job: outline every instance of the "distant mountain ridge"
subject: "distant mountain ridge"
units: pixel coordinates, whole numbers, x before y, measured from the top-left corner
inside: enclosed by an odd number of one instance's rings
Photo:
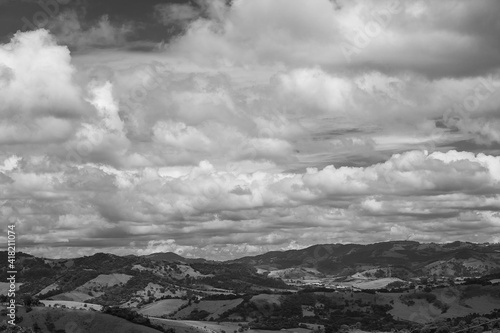
[[[214,272],[219,270],[218,266],[244,265],[252,268],[260,274],[275,278],[288,279],[297,279],[309,277],[341,276],[348,277],[353,275],[371,277],[394,277],[405,279],[422,276],[475,277],[500,273],[500,244],[480,244],[465,242],[456,242],[444,244],[428,243],[421,243],[413,241],[391,241],[371,244],[318,244],[303,249],[283,251],[274,251],[254,256],[249,256],[227,261],[211,261],[201,258],[186,258],[173,252],[157,253],[140,256],[132,255],[122,256],[106,253],[97,253],[91,256],[68,259],[51,259],[39,258],[21,252],[17,254],[17,263],[21,264],[27,260],[31,262],[37,261],[44,276],[57,275],[55,271],[50,272],[46,269],[56,269],[63,270],[80,267],[86,270],[82,276],[89,275],[89,279],[95,277],[88,273],[92,270],[109,273],[124,272],[123,268],[127,267],[131,268],[135,265],[141,269],[148,269],[155,274],[161,274],[148,268],[164,264],[193,265],[209,265]],[[8,252],[2,251],[0,256],[6,262]],[[48,285],[40,280],[40,290]],[[206,270],[206,274],[210,274],[210,270]],[[6,275],[6,271],[0,275]],[[179,279],[182,275],[176,275]]]
[[[152,260],[157,260],[161,261],[174,262],[179,261],[177,262],[193,263],[200,262],[204,262],[209,261],[203,258],[189,258],[183,257],[173,252],[156,252],[158,253],[154,253],[144,256],[145,257]]]
[[[242,264],[251,266],[263,272],[291,269],[296,268],[295,273],[300,272],[301,268],[312,269],[320,274],[331,275],[350,275],[360,272],[378,268],[391,268],[393,275],[404,278],[423,275],[468,276],[473,276],[500,273],[500,244],[482,244],[459,241],[445,244],[429,243],[421,243],[414,241],[389,241],[364,245],[360,244],[318,244],[303,249],[283,251],[273,251],[258,255],[223,261],[216,261],[199,258],[187,258],[172,252],[161,252],[138,256],[134,255],[122,256],[105,253],[97,253],[91,256],[68,259],[51,259],[37,258],[41,260],[49,260],[51,266],[58,265],[75,265],[89,268],[110,267],[123,267],[141,258],[152,261],[173,263],[196,264],[210,263],[215,264]],[[17,253],[19,263],[26,259],[37,257],[24,253]],[[7,260],[7,252],[0,251],[1,260]],[[308,270],[304,270],[304,274],[309,274]]]
[[[500,272],[500,244],[480,244],[464,242],[456,242],[444,244],[428,243],[421,243],[413,241],[391,241],[364,245],[354,244],[323,244],[310,246],[304,249],[283,251],[274,251],[255,256],[250,256],[228,261],[248,264],[260,269],[277,270],[298,267],[313,268],[324,274],[343,275],[349,275],[372,267],[392,267],[396,274],[411,275],[426,275],[431,274],[455,276],[455,275],[466,276],[489,274]]]
[[[351,275],[361,271],[381,267],[391,267],[392,275],[404,278],[423,275],[456,276],[473,276],[500,273],[500,244],[476,243],[458,241],[450,243],[421,243],[414,241],[388,241],[371,244],[321,244],[313,245],[303,249],[282,251],[273,251],[258,255],[223,261],[223,263],[241,263],[266,271],[271,271],[289,269],[313,269],[320,273],[328,275]],[[186,263],[204,262],[208,260],[201,258],[186,258],[172,252],[156,253],[144,256],[152,260],[177,261]]]

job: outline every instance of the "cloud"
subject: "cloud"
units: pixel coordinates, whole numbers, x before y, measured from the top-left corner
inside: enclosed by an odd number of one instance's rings
[[[493,32],[497,29],[494,20],[500,9],[495,1],[483,0],[479,6],[464,2],[448,0],[441,3],[401,1],[340,1],[336,3],[326,0],[318,0],[306,2],[301,0],[268,2],[264,0],[250,1],[234,1],[222,21],[198,20],[191,25],[185,36],[172,45],[171,49],[181,53],[188,54],[200,61],[197,55],[203,54],[205,61],[219,61],[224,58],[236,63],[266,62],[271,63],[282,62],[292,66],[315,65],[347,70],[364,70],[368,68],[379,71],[390,72],[411,70],[431,77],[480,75],[492,69],[498,68],[498,49]],[[476,17],[485,17],[482,26],[473,23]]]
[[[206,161],[196,167],[163,169],[149,168],[139,172],[132,172],[96,165],[81,168],[67,167],[61,172],[27,172],[20,168],[32,169],[38,161],[24,161],[11,157],[4,162],[4,171],[14,182],[3,186],[5,196],[23,197],[29,201],[20,206],[22,221],[18,227],[28,236],[33,228],[38,228],[37,236],[24,237],[25,244],[65,243],[88,242],[89,246],[102,237],[114,240],[112,248],[120,253],[120,245],[124,247],[134,239],[145,246],[146,253],[167,249],[191,255],[201,255],[201,248],[209,248],[213,257],[224,256],[224,248],[237,255],[241,246],[255,246],[254,250],[286,248],[293,234],[302,233],[301,244],[325,241],[320,235],[329,235],[330,239],[351,239],[368,241],[362,236],[369,230],[377,230],[377,235],[371,241],[412,234],[412,239],[443,241],[453,240],[474,230],[477,240],[485,241],[491,238],[489,233],[497,224],[495,212],[500,206],[500,201],[496,193],[500,185],[500,158],[492,156],[453,151],[429,153],[414,151],[395,155],[385,162],[362,168],[329,166],[320,170],[311,169],[304,173],[261,172],[245,173],[219,170]],[[34,203],[42,198],[45,202],[43,210]],[[168,245],[161,242],[166,237],[172,240]],[[436,230],[440,230],[441,237],[436,237]]]
[[[2,101],[0,112],[2,114],[0,142],[9,143],[38,142],[37,143],[60,141],[68,137],[73,129],[73,120],[81,116],[85,109],[81,99],[79,89],[73,81],[74,68],[71,64],[70,54],[66,47],[58,46],[52,36],[45,30],[38,30],[33,32],[17,33],[9,43],[0,46],[1,89],[0,94]]]
[[[177,148],[206,151],[209,147],[211,143],[210,139],[194,127],[187,126],[183,123],[162,122],[158,122],[153,129],[154,135],[160,141],[166,144]]]
[[[0,169],[2,172],[11,171],[18,167],[19,163],[19,162],[21,159],[20,157],[13,155],[8,158],[3,162],[3,166],[0,166]]]
[[[406,195],[416,193],[426,194],[448,192],[469,192],[474,193],[479,189],[486,191],[493,191],[500,178],[498,168],[499,159],[479,154],[477,157],[470,153],[451,151],[444,153],[437,152],[430,154],[420,151],[415,151],[394,155],[384,163],[364,168],[353,168],[343,167],[336,169],[332,165],[321,170],[310,169],[301,182],[293,184],[300,189],[303,183],[307,188],[318,189],[326,195],[364,194],[369,193]]]
[[[0,52],[2,67],[2,101],[1,111],[5,115],[12,115],[16,112],[32,114],[35,109],[44,116],[63,116],[70,117],[76,115],[78,103],[78,89],[71,80],[74,69],[70,63],[71,59],[67,47],[58,46],[52,36],[45,30],[38,30],[33,32],[17,33],[8,44],[2,45]],[[17,99],[20,95],[24,96],[22,100]]]
[[[110,82],[106,82],[102,85],[92,80],[87,87],[89,96],[87,100],[95,109],[97,114],[93,117],[81,122],[78,130],[71,139],[66,144],[65,150],[66,156],[63,155],[66,159],[79,164],[86,161],[89,162],[107,163],[113,165],[122,164],[130,143],[125,134],[123,122],[119,115],[119,110],[117,102],[113,96],[113,87]]]

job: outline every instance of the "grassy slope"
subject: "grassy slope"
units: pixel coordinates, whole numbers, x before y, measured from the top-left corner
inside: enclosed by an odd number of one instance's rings
[[[125,284],[132,276],[124,274],[102,274],[71,291],[50,297],[55,300],[62,300],[83,302],[90,299],[103,294],[103,290],[106,288],[120,284],[120,283]],[[92,296],[88,295],[91,291]]]
[[[387,287],[390,283],[397,282],[403,282],[403,280],[396,278],[380,278],[382,279],[378,279],[366,281],[357,281],[351,285],[355,287],[362,289],[378,289]]]
[[[158,317],[166,314],[170,314],[174,312],[180,308],[183,305],[187,303],[187,300],[175,299],[164,299],[166,300],[161,300],[147,305],[138,310],[138,312],[145,315],[154,316]]]
[[[98,332],[115,333],[135,332],[138,333],[159,333],[160,331],[147,327],[131,323],[121,318],[97,312],[81,310],[54,309],[41,307],[34,307],[32,312],[27,313],[21,308],[19,313],[24,319],[19,326],[30,327],[36,322],[43,331],[47,331],[46,326],[46,322],[54,322],[55,328],[68,331],[77,331],[83,333],[94,333]]]
[[[10,285],[10,283],[6,282],[0,282],[0,295],[7,295],[9,291]],[[16,283],[16,289],[18,290],[21,283]]]
[[[175,325],[176,333],[221,333],[223,330],[227,333],[232,333],[240,328],[239,323],[231,322],[222,322],[218,323],[214,322],[194,321],[178,321],[166,319],[151,319],[156,324],[165,324],[170,326]],[[287,332],[308,333],[312,331],[306,329],[296,328],[282,331],[279,332]],[[251,333],[275,333],[278,331],[262,330],[257,330],[249,329],[244,332]]]
[[[186,318],[194,309],[198,309],[200,311],[206,311],[210,313],[209,317],[217,318],[224,312],[235,307],[241,303],[244,300],[240,298],[239,299],[229,300],[200,301],[199,303],[193,303],[189,306],[176,313],[174,317],[178,319]]]

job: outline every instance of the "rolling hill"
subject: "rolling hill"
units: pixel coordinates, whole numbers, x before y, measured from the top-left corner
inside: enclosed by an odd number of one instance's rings
[[[391,267],[391,275],[402,278],[425,275],[470,276],[482,275],[500,272],[500,244],[478,244],[462,242],[457,242],[446,244],[423,244],[411,241],[394,241],[366,245],[350,244],[331,244],[315,245],[301,250],[276,251],[250,257],[244,257],[229,262],[244,263],[267,271],[282,270],[297,267],[313,268],[323,274],[336,275],[351,275],[364,270],[368,267]]]
[[[500,275],[500,245],[457,242],[448,244],[424,244],[406,241],[362,245],[354,244],[334,244],[316,245],[298,250],[269,252],[261,255],[220,262],[201,259],[186,259],[174,253],[156,253],[144,256],[123,256],[101,253],[79,258],[63,259],[38,258],[28,254],[18,253],[17,262],[19,290],[18,295],[27,294],[42,300],[46,307],[37,306],[23,317],[27,327],[49,323],[56,325],[57,329],[69,323],[61,313],[67,312],[69,322],[79,322],[78,314],[98,311],[98,321],[89,326],[83,323],[84,331],[101,330],[109,326],[124,328],[133,324],[122,319],[135,318],[135,324],[155,320],[163,325],[185,321],[227,321],[246,322],[250,329],[267,330],[297,327],[301,321],[324,325],[334,322],[337,327],[361,323],[363,327],[385,330],[398,325],[402,327],[464,317],[488,315],[500,307],[499,279]],[[198,332],[198,328],[179,324],[175,327],[181,332]],[[155,327],[133,327],[130,331],[155,332]],[[6,264],[0,267],[0,278],[7,278]],[[7,252],[0,252],[0,259],[7,260]]]

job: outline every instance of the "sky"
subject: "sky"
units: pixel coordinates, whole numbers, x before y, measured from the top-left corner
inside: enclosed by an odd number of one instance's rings
[[[388,0],[210,0],[147,1],[49,0],[0,0],[0,222],[2,243],[6,244],[7,225],[16,224],[17,250],[49,258],[84,256],[99,252],[142,255],[170,251],[186,256],[222,260],[325,243],[369,243],[393,240],[428,242],[500,242],[500,2],[495,0]]]

